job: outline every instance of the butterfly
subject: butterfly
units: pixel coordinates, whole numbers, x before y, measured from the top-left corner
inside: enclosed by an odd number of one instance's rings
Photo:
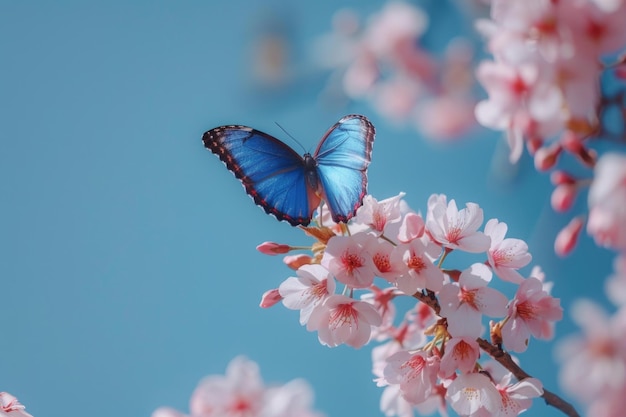
[[[290,147],[275,137],[252,128],[238,125],[220,126],[205,132],[202,138],[205,147],[217,155],[242,183],[246,191],[265,212],[294,226],[309,224],[315,210],[323,200],[328,206],[332,219],[336,222],[347,222],[361,205],[367,189],[367,169],[370,162],[375,132],[375,128],[366,117],[359,115],[349,115],[342,118],[325,133],[313,154],[305,153],[302,157]]]

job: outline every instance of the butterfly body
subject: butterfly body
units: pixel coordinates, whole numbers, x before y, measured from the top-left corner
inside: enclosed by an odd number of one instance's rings
[[[203,142],[206,147],[218,156],[242,183],[248,194],[268,213],[293,225],[308,225],[315,210],[323,199],[327,204],[335,222],[346,222],[354,215],[366,193],[367,181],[367,168],[370,162],[375,130],[373,126],[364,116],[350,115],[343,118],[327,131],[313,154],[305,153],[302,157],[287,145],[274,137],[250,127],[235,125],[217,127],[204,133]]]

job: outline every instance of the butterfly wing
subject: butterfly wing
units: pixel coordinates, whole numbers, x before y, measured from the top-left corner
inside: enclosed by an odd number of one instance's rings
[[[375,128],[363,115],[347,115],[329,129],[320,142],[314,156],[317,162],[318,177],[322,187],[323,198],[329,207],[334,222],[345,222],[353,217],[367,191],[367,168],[370,162],[375,132]]]
[[[294,226],[308,224],[314,210],[319,204],[320,200],[309,188],[306,181],[303,158],[285,144],[272,136],[248,127],[231,125],[218,127],[203,133],[203,145],[217,155],[242,183],[246,191],[265,212],[288,222]]]

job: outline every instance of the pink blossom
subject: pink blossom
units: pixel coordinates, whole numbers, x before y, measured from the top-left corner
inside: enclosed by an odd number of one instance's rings
[[[504,222],[500,222],[496,219],[490,219],[485,226],[485,233],[491,240],[491,246],[487,253],[489,264],[497,276],[503,280],[519,284],[523,281],[522,277],[516,270],[523,267],[530,262],[532,258],[528,251],[528,245],[523,241],[518,239],[506,238],[507,226]]]
[[[482,225],[483,218],[483,213],[481,208],[477,204],[471,203],[467,203],[465,208],[459,211],[454,200],[446,204],[446,199],[445,195],[433,195],[429,198],[426,225],[428,231],[433,239],[449,249],[459,249],[466,252],[477,253],[483,252],[488,250],[490,243],[490,239],[477,229]]]
[[[421,237],[424,233],[425,228],[425,224],[423,218],[419,215],[413,212],[409,212],[403,217],[401,225],[397,237],[399,241],[403,243],[407,243],[414,239]]]
[[[498,409],[492,416],[499,417],[516,416],[529,408],[532,404],[532,399],[543,395],[543,386],[541,382],[534,378],[526,378],[514,384],[510,384],[512,374],[508,373],[496,386],[501,398]]]
[[[358,301],[342,295],[332,295],[326,299],[324,303],[313,309],[307,324],[307,331],[318,331],[318,338],[321,343],[330,347],[334,347],[344,343],[356,348],[360,348],[368,342],[370,338],[372,326],[380,326],[382,319],[378,312],[369,303]]]
[[[448,387],[447,391],[446,398],[451,407],[461,416],[493,416],[500,406],[501,400],[500,393],[488,377],[480,373],[460,374]]]
[[[387,360],[388,364],[384,370],[384,377],[389,384],[399,384],[403,398],[412,404],[418,404],[427,400],[436,388],[437,372],[438,374],[440,361],[438,356],[429,355],[429,353],[424,351],[419,351],[413,354],[407,351],[400,351],[390,356]]]
[[[363,205],[357,210],[356,221],[367,225],[375,232],[379,235],[383,234],[387,226],[401,221],[400,201],[406,193],[401,193],[396,196],[380,201],[380,202],[370,195],[366,195],[363,200]]]
[[[453,337],[445,344],[445,353],[441,359],[440,374],[444,378],[449,377],[454,374],[457,369],[463,373],[470,373],[475,369],[476,363],[480,355],[480,349],[474,337]]]
[[[418,107],[417,112],[416,119],[418,127],[423,131],[427,138],[432,139],[437,138],[442,141],[455,138],[465,132],[477,122],[474,113],[475,101],[463,96],[448,94],[435,97],[423,103]],[[447,117],[441,117],[444,113]]]
[[[190,411],[192,415],[206,417],[241,417],[258,415],[263,406],[265,391],[265,387],[260,375],[258,365],[243,357],[237,357],[231,361],[226,370],[226,375],[212,375],[203,379],[193,393],[190,402]]]
[[[488,267],[483,264],[474,263],[470,268],[463,271],[460,276],[458,283],[451,283],[444,285],[439,295],[442,316],[447,318],[449,334],[457,337],[466,336],[476,338],[482,333],[482,313],[492,317],[505,316],[506,310],[507,298],[495,289],[487,287],[492,278],[492,274]]]
[[[397,288],[406,294],[411,295],[420,289],[428,289],[435,292],[441,290],[444,280],[444,276],[441,270],[434,265],[432,260],[439,254],[440,248],[431,242],[424,243],[421,239],[414,239],[410,243],[397,245],[392,252],[392,264],[397,265],[402,265],[402,273],[396,277],[396,284]]]
[[[369,251],[370,247],[377,244],[377,240],[373,235],[359,233],[352,236],[335,236],[329,240],[325,251],[321,261],[322,266],[326,267],[335,277],[336,279],[352,288],[367,288],[372,284],[376,273],[376,269]]]
[[[502,333],[504,346],[509,350],[517,352],[522,352],[526,350],[530,335],[542,339],[548,339],[553,338],[554,322],[562,319],[563,310],[560,305],[560,300],[549,295],[543,288],[543,283],[535,277],[529,277],[519,287],[514,299],[509,303],[507,320],[502,328]]]
[[[605,284],[605,292],[607,296],[615,305],[622,306],[626,306],[626,254],[620,254],[614,261],[614,274],[608,278]]]
[[[478,66],[477,77],[489,94],[489,98],[478,103],[475,110],[477,120],[483,125],[494,129],[507,131],[511,150],[510,159],[513,163],[518,160],[523,149],[522,137],[536,131],[541,131],[544,137],[555,133],[562,128],[561,115],[561,96],[557,87],[549,80],[541,77],[542,73],[536,64],[528,63],[518,66],[514,66],[504,62],[498,62],[484,61]]]
[[[400,260],[393,256],[395,249],[393,245],[386,241],[380,240],[376,245],[372,245],[370,250],[373,263],[376,268],[376,275],[386,280],[391,283],[395,283],[397,277],[401,275],[405,270],[404,265]]]
[[[243,357],[237,357],[231,361],[226,370],[226,375],[211,375],[202,380],[192,395],[190,403],[190,415],[194,417],[323,417],[323,415],[312,410],[312,392],[308,384],[301,380],[294,380],[284,385],[265,386],[261,378],[257,364]],[[152,417],[185,417],[185,414],[168,407],[160,407],[152,413]],[[30,417],[27,413],[23,415],[9,414],[16,417]]]
[[[590,210],[587,228],[588,233],[593,236],[598,245],[624,251],[626,247],[626,154],[608,153],[599,158],[594,171],[594,179],[589,191],[588,201]]]
[[[626,309],[622,309],[611,317],[598,305],[588,300],[579,300],[572,307],[572,318],[582,331],[581,335],[572,336],[560,341],[555,352],[555,357],[563,363],[559,376],[562,386],[573,395],[585,402],[590,402],[598,397],[608,399],[605,395],[609,394],[623,397],[626,389]]]
[[[0,416],[15,417],[31,417],[33,416],[25,411],[25,406],[20,403],[14,396],[9,393],[5,392],[0,392]]]
[[[300,310],[300,324],[303,325],[307,323],[313,309],[331,295],[335,292],[335,281],[329,275],[328,271],[320,265],[316,264],[311,265],[305,265],[296,271],[297,277],[291,277],[286,280],[280,285],[278,290],[283,299],[283,303],[287,308],[295,310]]]

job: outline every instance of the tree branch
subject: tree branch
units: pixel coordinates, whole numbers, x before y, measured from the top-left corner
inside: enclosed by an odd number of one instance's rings
[[[508,353],[484,339],[478,337],[477,341],[480,347],[494,359],[502,365],[508,370],[520,381],[531,376],[516,364]],[[581,417],[572,405],[552,392],[544,388],[542,396],[546,404],[555,407],[569,417]],[[440,313],[440,306],[434,294],[429,291],[425,294],[418,291],[413,297],[426,304],[434,310],[438,316]]]

